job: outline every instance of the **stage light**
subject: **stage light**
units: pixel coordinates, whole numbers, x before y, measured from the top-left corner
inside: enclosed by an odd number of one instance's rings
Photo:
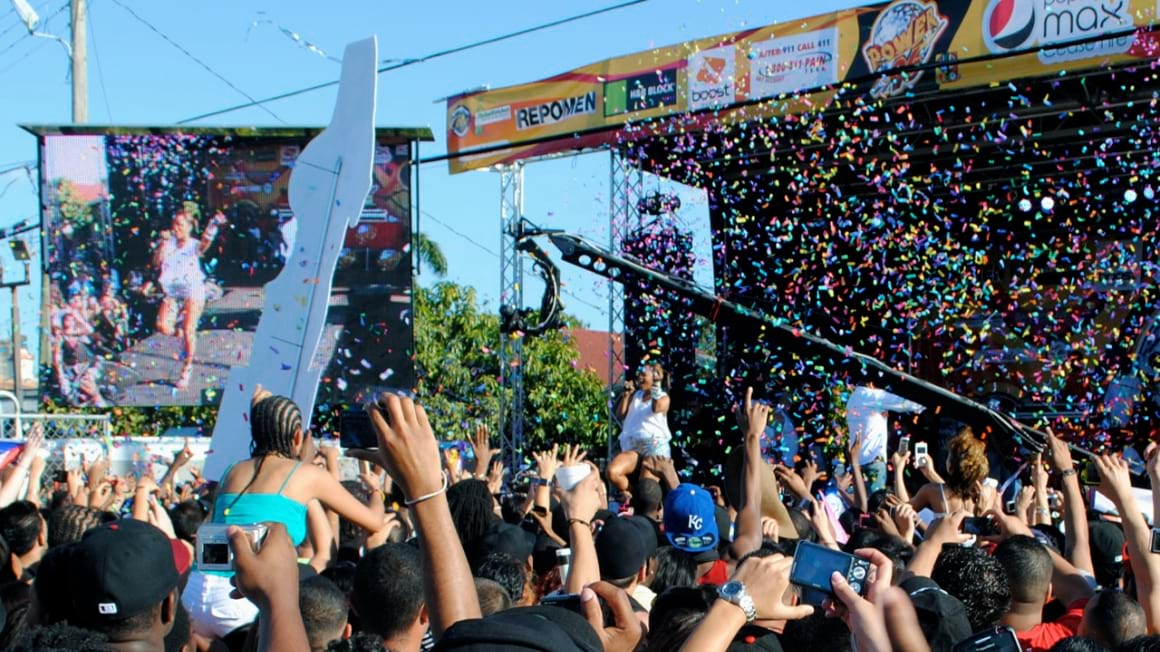
[[[20,239],[9,239],[9,245],[16,260],[23,262],[29,261],[31,257],[29,250],[24,240]]]
[[[1130,204],[1135,202],[1137,198],[1137,194],[1135,190],[1131,189],[1127,189],[1124,194],[1124,198],[1125,202]]]
[[[1045,212],[1050,213],[1053,209],[1055,205],[1055,200],[1050,197],[1043,197],[1040,202],[1041,209]]]
[[[1018,206],[1021,211],[1025,213],[1032,211],[1032,204],[1030,200],[1025,197],[1018,202]]]
[[[1149,200],[1153,200],[1155,197],[1155,192],[1153,188],[1149,185],[1144,188],[1143,193],[1144,197]]]

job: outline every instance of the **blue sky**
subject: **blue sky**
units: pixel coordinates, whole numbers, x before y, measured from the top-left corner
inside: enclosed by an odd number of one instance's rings
[[[195,115],[244,102],[246,98],[134,17],[125,5],[247,95],[260,98],[338,78],[339,66],[288,39],[278,28],[289,30],[338,58],[346,42],[377,34],[381,59],[412,58],[615,4],[615,0],[554,2],[509,1],[494,3],[431,0],[427,2],[348,0],[337,2],[218,0],[200,3],[89,0],[89,123],[98,124],[167,125]],[[748,27],[780,23],[867,3],[841,0],[795,3],[784,0],[651,0],[635,6],[379,75],[378,125],[431,126],[437,141],[422,148],[425,157],[445,152],[445,104],[437,99],[488,83],[493,88],[531,81],[606,58]],[[497,307],[499,282],[499,178],[488,171],[449,176],[445,162],[423,166],[421,182],[422,229],[441,245],[451,264],[448,279],[475,286],[493,311]],[[61,47],[49,39],[28,37],[5,0],[0,0],[0,170],[37,158],[34,138],[16,126],[23,123],[70,123],[69,63]],[[607,241],[609,171],[606,152],[533,163],[526,170],[526,215],[542,225]],[[272,114],[256,107],[201,121],[199,125],[322,125],[329,119],[335,90],[327,89],[267,105]],[[563,264],[566,309],[597,330],[607,328],[606,286],[594,277]],[[0,228],[38,215],[36,188],[23,172],[0,174]],[[681,218],[695,233],[699,255],[698,281],[711,281],[707,207],[698,192],[683,191]],[[67,0],[30,0],[46,23],[40,29],[68,38]],[[21,292],[23,333],[34,333],[38,318],[39,283]],[[7,292],[0,296],[0,340],[10,337],[10,300]],[[0,250],[5,275],[19,274],[8,252]],[[539,288],[530,283],[528,304],[537,305]],[[437,280],[426,272],[418,279],[425,285]]]

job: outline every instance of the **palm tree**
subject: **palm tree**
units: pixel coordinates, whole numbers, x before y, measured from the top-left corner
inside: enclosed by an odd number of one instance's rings
[[[437,277],[444,277],[448,270],[447,261],[439,245],[422,232],[413,232],[412,237],[412,245],[415,249],[421,266],[427,266]]]

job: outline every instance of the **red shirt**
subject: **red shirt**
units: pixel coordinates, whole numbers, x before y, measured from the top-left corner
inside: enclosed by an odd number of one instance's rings
[[[724,585],[729,579],[727,561],[718,559],[713,565],[705,574],[698,579],[698,585]],[[1082,615],[1082,607],[1081,609],[1081,617]]]
[[[1048,652],[1058,641],[1076,635],[1084,613],[1084,609],[1089,599],[1085,598],[1071,603],[1065,613],[1054,622],[1039,624],[1029,630],[1015,633],[1023,652]]]

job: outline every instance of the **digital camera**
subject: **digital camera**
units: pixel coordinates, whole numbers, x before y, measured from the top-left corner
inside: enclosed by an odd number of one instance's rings
[[[208,571],[228,572],[234,570],[234,555],[229,543],[227,532],[228,525],[208,523],[199,527],[196,537],[197,544],[196,555],[196,562],[199,570]],[[244,531],[255,552],[259,551],[269,529],[263,524],[237,525],[237,527]]]

